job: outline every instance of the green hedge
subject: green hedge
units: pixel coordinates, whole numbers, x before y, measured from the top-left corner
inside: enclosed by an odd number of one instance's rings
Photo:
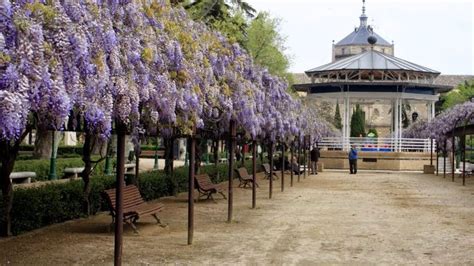
[[[82,155],[83,149],[83,147],[81,146],[59,146],[58,149],[57,153],[57,157],[66,156],[78,155]],[[33,152],[34,150],[34,145],[21,145],[19,151],[22,152]]]
[[[156,145],[141,145],[141,149],[142,151],[146,150],[150,150],[155,151],[156,149]],[[164,150],[164,147],[160,146],[159,148],[158,146],[158,150]]]
[[[12,213],[12,231],[15,235],[52,224],[87,216],[82,209],[82,194],[83,184],[81,180],[69,181],[71,182],[51,184],[33,188],[17,188],[14,192],[14,199]],[[145,200],[151,200],[166,196],[172,195],[174,183],[178,186],[176,190],[179,192],[187,191],[188,185],[188,167],[177,167],[174,172],[175,182],[165,175],[162,170],[149,172],[140,174],[139,181],[141,194]],[[90,210],[92,214],[107,210],[106,204],[101,197],[100,192],[106,189],[113,188],[115,183],[115,176],[108,176],[97,175],[91,179]],[[200,173],[208,173],[215,182],[221,182],[227,180],[228,168],[227,164],[219,164],[216,171],[214,165],[204,166],[200,168]],[[250,174],[251,167],[251,161],[247,161],[245,165]],[[0,223],[3,223],[2,218],[0,216]],[[0,208],[0,213],[4,212]]]
[[[27,171],[36,172],[37,176],[33,181],[41,181],[48,180],[49,171],[50,167],[50,159],[33,159],[31,160],[18,160],[15,162],[14,171]],[[63,174],[64,168],[73,167],[83,167],[84,165],[82,158],[58,158],[56,162],[56,173],[59,179]],[[98,164],[94,170],[93,174],[98,175],[104,173],[105,164],[105,160],[104,160]]]

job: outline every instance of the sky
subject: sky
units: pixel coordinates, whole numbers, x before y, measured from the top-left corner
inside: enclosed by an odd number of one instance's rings
[[[368,17],[368,22],[380,36],[389,42],[395,41],[395,56],[426,67],[437,70],[444,74],[474,75],[474,69],[474,0],[366,0],[366,13]],[[338,42],[353,31],[355,27],[359,25],[359,17],[362,12],[362,0],[246,0],[249,4],[259,11],[267,11],[273,16],[281,19],[279,32],[286,37],[287,53],[291,58],[290,72],[298,73],[330,62],[332,53],[332,41]]]

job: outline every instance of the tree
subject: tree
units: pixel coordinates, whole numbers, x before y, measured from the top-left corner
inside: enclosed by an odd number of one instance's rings
[[[338,102],[337,101],[336,108],[334,118],[334,126],[338,129],[342,129],[343,125],[342,124],[342,120],[340,112],[340,110]]]
[[[351,123],[350,128],[351,126],[351,132],[350,136],[352,137],[356,137],[365,136],[365,125],[364,116],[359,104],[357,104],[352,115],[351,119]]]
[[[190,3],[183,3],[184,6],[194,20],[201,21],[210,27],[222,33],[232,42],[237,42],[242,45],[244,44],[248,25],[246,18],[253,18],[256,10],[245,1],[237,0],[232,0],[228,1],[224,0],[197,0]]]
[[[472,81],[466,81],[462,84],[458,85],[455,89],[451,91],[442,97],[443,104],[442,105],[442,110],[446,110],[458,104],[468,101],[474,97],[474,80],[470,80]]]
[[[282,77],[289,78],[289,75],[287,71],[290,64],[290,61],[288,57],[285,53],[286,47],[284,46],[285,38],[279,34],[279,29],[280,19],[275,18],[271,18],[269,14],[265,12],[261,12],[257,16],[250,24],[247,33],[247,39],[244,46],[248,51],[254,60],[254,62],[261,66],[266,67],[270,73]]]

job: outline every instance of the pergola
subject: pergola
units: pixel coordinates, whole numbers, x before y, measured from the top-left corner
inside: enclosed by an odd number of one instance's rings
[[[323,101],[340,101],[342,105],[342,136],[345,150],[349,147],[351,109],[351,104],[360,102],[382,100],[388,101],[391,106],[392,114],[391,124],[393,143],[395,143],[395,151],[400,151],[400,144],[402,137],[402,105],[405,100],[412,100],[427,103],[427,117],[429,121],[435,116],[435,103],[439,98],[439,93],[448,91],[452,88],[448,86],[433,85],[433,81],[441,73],[396,57],[376,51],[373,49],[327,64],[305,71],[306,75],[311,79],[311,83],[294,85],[294,88],[298,91],[307,93],[308,100]],[[376,42],[376,38],[372,36],[368,40],[373,46]]]
[[[453,156],[452,165],[452,180],[454,183],[454,176],[455,170],[454,163],[455,151],[456,147],[455,142],[455,138],[457,137],[460,139],[462,160],[463,164],[462,169],[462,182],[463,186],[465,185],[466,173],[466,136],[470,135],[474,135],[474,124],[468,124],[460,126],[459,126],[453,129],[449,132],[447,134],[448,136],[452,136],[452,158]],[[444,176],[446,175],[446,171],[444,166]]]

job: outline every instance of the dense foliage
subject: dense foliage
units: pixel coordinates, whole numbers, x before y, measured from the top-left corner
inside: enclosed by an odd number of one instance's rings
[[[474,99],[474,80],[470,80],[472,81],[466,81],[462,84],[458,85],[456,88],[445,95],[442,96],[441,101],[443,102],[442,107],[443,111],[450,108],[457,104],[463,103],[467,101],[470,101],[473,97]]]

